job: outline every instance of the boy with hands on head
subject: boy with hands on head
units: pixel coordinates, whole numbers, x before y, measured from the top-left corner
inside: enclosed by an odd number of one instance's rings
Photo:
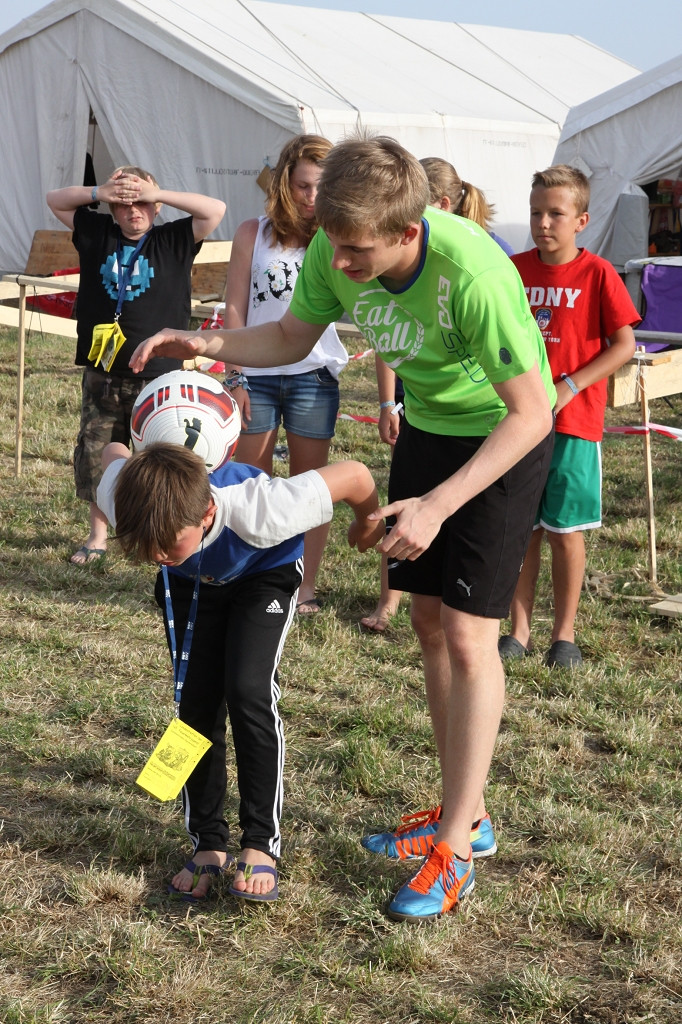
[[[126,443],[130,440],[130,415],[135,399],[147,381],[182,365],[169,359],[153,359],[137,379],[128,365],[137,344],[169,316],[185,326],[189,323],[191,304],[191,268],[203,240],[219,225],[226,207],[221,200],[200,194],[162,189],[151,174],[138,166],[118,167],[104,185],[88,186],[75,185],[49,191],[46,202],[57,219],[73,232],[72,239],[80,259],[80,286],[78,295],[76,364],[83,367],[80,426],[74,454],[74,473],[77,496],[89,504],[89,536],[70,558],[71,564],[82,565],[102,559],[107,547],[107,524],[96,503],[96,489],[101,473],[101,455],[106,444],[115,441]],[[163,203],[188,215],[163,225],[154,224]],[[88,208],[92,202],[106,203],[109,212],[101,213]]]

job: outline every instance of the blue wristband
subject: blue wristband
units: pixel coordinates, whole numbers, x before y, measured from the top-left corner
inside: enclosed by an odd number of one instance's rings
[[[224,386],[230,391],[231,391],[241,386],[246,391],[251,390],[248,384],[247,377],[241,372],[233,371],[224,379]]]
[[[560,375],[562,380],[568,385],[574,396],[579,394],[579,389],[571,378],[571,377],[564,373]]]
[[[382,409],[391,408],[395,406],[395,401],[391,400],[381,402],[379,407]]]
[[[91,202],[97,202],[97,196],[98,186],[96,185],[92,187],[91,194]]]

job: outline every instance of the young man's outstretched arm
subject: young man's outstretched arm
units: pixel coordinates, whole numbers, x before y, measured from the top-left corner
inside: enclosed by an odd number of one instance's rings
[[[232,330],[221,330],[194,332],[165,328],[140,344],[130,359],[130,367],[138,374],[152,357],[160,356],[185,360],[199,355],[234,364],[264,367],[295,363],[307,356],[326,328],[327,324],[313,324],[300,320],[287,310],[281,320]]]

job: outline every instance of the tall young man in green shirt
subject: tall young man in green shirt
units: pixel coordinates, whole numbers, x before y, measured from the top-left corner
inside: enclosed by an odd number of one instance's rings
[[[390,586],[412,594],[411,616],[423,653],[426,691],[440,762],[443,790],[442,805],[414,825],[363,839],[365,847],[394,857],[427,856],[422,866],[389,903],[388,914],[398,920],[427,920],[453,909],[474,884],[473,856],[494,852],[495,840],[482,798],[504,701],[504,676],[497,650],[499,621],[508,611],[551,455],[555,393],[542,341],[516,270],[497,244],[472,222],[430,209],[427,178],[418,161],[391,138],[360,138],[342,142],[325,158],[315,210],[321,228],[308,249],[289,310],[279,322],[240,330],[194,333],[165,329],[142,344],[130,362],[139,371],[154,353],[184,358],[199,354],[236,363],[267,366],[300,359],[312,348],[325,326],[346,310],[379,355],[399,374],[405,384],[405,418],[392,461],[388,505],[375,513],[388,518],[389,530],[380,547],[390,559]]]

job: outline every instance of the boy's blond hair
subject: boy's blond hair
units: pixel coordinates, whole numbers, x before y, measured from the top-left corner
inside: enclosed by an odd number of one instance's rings
[[[114,490],[114,503],[116,523],[116,536],[124,553],[140,561],[152,561],[160,553],[169,551],[176,542],[178,534],[187,526],[199,526],[210,505],[212,497],[205,462],[192,451],[180,445],[164,443],[155,443],[131,456],[119,473]]]
[[[551,166],[545,170],[535,172],[532,181],[532,188],[540,187],[547,188],[564,187],[569,190],[574,200],[578,217],[588,211],[590,196],[590,186],[587,177],[579,169],[563,164]]]
[[[435,206],[439,205],[441,200],[446,197],[450,200],[452,213],[474,221],[485,230],[489,231],[495,210],[493,205],[488,202],[483,192],[475,186],[461,179],[453,165],[442,158],[430,157],[419,160],[426,173],[430,189],[430,203]]]
[[[411,224],[418,223],[429,201],[429,187],[425,172],[417,160],[394,139],[384,136],[358,136],[349,138],[334,146],[324,161],[315,206],[318,221],[325,231],[343,238],[367,233],[376,238],[396,239]]]
[[[155,187],[160,188],[159,184],[154,175],[138,166],[124,165],[114,169],[111,176],[119,172],[128,175],[134,175],[139,177],[146,181],[150,181]]]
[[[307,246],[318,227],[316,219],[306,220],[300,215],[293,200],[291,189],[291,177],[299,161],[307,161],[317,165],[322,163],[332,147],[332,143],[322,136],[311,134],[303,134],[293,138],[283,148],[271,176],[266,204],[266,213],[270,222],[271,244],[288,242],[295,238],[298,243]]]

